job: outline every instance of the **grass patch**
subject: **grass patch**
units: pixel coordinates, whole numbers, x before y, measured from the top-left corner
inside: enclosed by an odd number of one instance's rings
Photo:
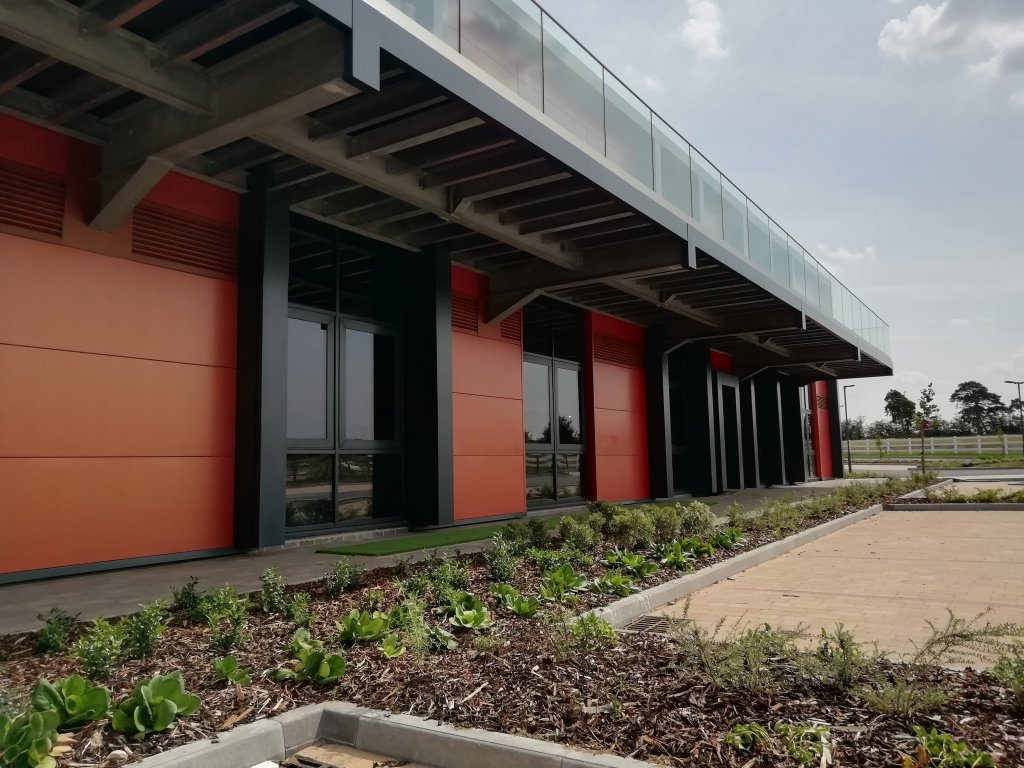
[[[490,539],[496,533],[510,523],[524,521],[520,519],[490,525],[466,527],[456,527],[408,535],[318,549],[320,553],[343,555],[380,556],[425,550]],[[559,516],[544,518],[545,525],[549,528],[556,527]]]

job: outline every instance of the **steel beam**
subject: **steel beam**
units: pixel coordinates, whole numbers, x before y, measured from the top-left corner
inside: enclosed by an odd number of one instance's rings
[[[449,103],[434,108],[430,110],[403,118],[380,128],[367,131],[351,138],[348,142],[349,157],[354,158],[369,154],[388,154],[404,150],[484,124],[483,119],[461,104]]]

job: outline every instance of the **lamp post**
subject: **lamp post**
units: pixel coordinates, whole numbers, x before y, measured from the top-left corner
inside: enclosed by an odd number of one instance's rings
[[[847,456],[848,470],[849,474],[852,474],[852,452],[849,431],[849,417],[847,401],[847,390],[856,386],[854,385],[843,385],[843,394],[845,418],[845,429],[847,448]]]
[[[1018,395],[1018,406],[1022,444],[1022,450],[1024,450],[1024,403],[1021,399],[1021,388],[1024,383],[1024,381],[1005,380],[1005,383],[1017,385]]]

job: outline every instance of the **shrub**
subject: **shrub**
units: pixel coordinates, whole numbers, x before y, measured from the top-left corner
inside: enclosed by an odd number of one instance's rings
[[[801,670],[813,683],[837,690],[849,690],[862,681],[866,675],[875,665],[875,659],[864,654],[856,642],[854,636],[839,623],[831,633],[822,628],[818,646],[814,653],[801,655],[799,662]]]
[[[120,665],[122,657],[123,638],[123,628],[119,625],[115,625],[104,619],[96,619],[90,625],[88,629],[75,643],[72,648],[73,655],[78,659],[87,677],[98,680],[107,679]]]
[[[713,533],[716,523],[716,517],[711,511],[709,506],[699,501],[693,501],[686,505],[680,505],[680,519],[679,530],[681,536],[687,536],[707,538]]]
[[[355,588],[361,584],[363,576],[362,568],[346,558],[336,561],[324,578],[325,591],[330,597],[337,598],[344,592]]]
[[[606,501],[599,500],[588,503],[588,510],[591,515],[599,515],[602,520],[602,531],[607,534],[609,532],[608,525],[613,517],[617,512],[621,511],[625,508]]]
[[[141,659],[151,657],[154,652],[159,639],[166,629],[167,604],[163,601],[159,600],[141,606],[142,610],[124,618],[121,622],[123,633],[122,653],[125,659]]]
[[[681,522],[681,514],[679,508],[673,505],[656,505],[646,508],[655,529],[654,539],[655,543],[668,543],[678,538]]]
[[[941,708],[948,700],[948,694],[944,688],[898,678],[894,681],[878,681],[870,687],[857,688],[857,694],[869,708],[880,714],[906,719],[910,719],[921,713],[932,712]]]
[[[52,684],[43,678],[39,680],[32,691],[31,700],[32,707],[39,712],[51,711],[56,712],[59,718],[57,729],[64,729],[106,718],[110,707],[111,700],[110,691],[104,687],[92,685],[79,675],[72,675],[67,678],[58,680]]]
[[[586,614],[573,623],[570,629],[570,645],[573,650],[580,652],[594,651],[606,648],[611,648],[617,646],[618,636],[610,623],[592,614]]]
[[[25,766],[45,768],[54,768],[57,764],[55,759],[71,751],[71,739],[67,736],[59,736],[56,730],[60,715],[53,711],[24,713],[12,718],[0,714],[0,757],[3,761],[2,765],[17,768]]]
[[[273,566],[264,571],[261,577],[260,607],[264,613],[286,615],[288,606],[284,590],[284,583],[277,567]]]
[[[193,623],[199,623],[205,621],[205,616],[203,610],[203,594],[198,588],[198,577],[192,576],[186,584],[180,587],[171,587],[173,599],[170,608],[173,612],[182,614],[187,620]]]
[[[215,658],[213,662],[213,668],[217,677],[237,686],[243,686],[248,684],[251,680],[251,675],[250,671],[239,668],[237,660],[234,656],[229,655],[221,657]]]
[[[201,703],[198,697],[187,693],[181,673],[176,670],[166,675],[157,675],[136,684],[132,694],[120,703],[111,715],[111,727],[116,731],[127,733],[140,739],[149,733],[167,730],[173,726],[177,718],[194,714],[199,708]]]
[[[516,572],[518,561],[514,547],[505,540],[495,535],[490,548],[484,551],[483,556],[489,570],[491,580],[495,582],[507,582],[512,580]]]
[[[528,548],[529,534],[529,529],[526,523],[521,521],[517,521],[504,526],[495,533],[494,537],[504,542],[515,555],[520,555]]]
[[[243,644],[246,638],[245,633],[249,608],[249,601],[248,597],[238,595],[234,588],[228,585],[204,597],[203,602],[203,611],[210,630],[209,637],[211,648],[222,653],[226,652]]]
[[[367,590],[360,595],[359,606],[361,610],[368,612],[377,612],[382,611],[386,598],[385,592],[379,589]]]
[[[543,548],[547,546],[550,536],[546,520],[539,518],[529,518],[526,523],[528,532],[528,541],[530,546],[538,548]]]
[[[624,509],[615,513],[608,524],[608,530],[609,534],[616,545],[628,550],[646,548],[652,546],[655,535],[655,528],[652,520],[645,510],[638,508]]]
[[[290,646],[294,659],[292,666],[279,668],[273,672],[273,678],[278,681],[293,679],[307,680],[322,685],[335,683],[346,672],[346,662],[343,655],[326,651],[321,641],[312,639],[308,630],[299,627],[294,634]]]
[[[586,521],[572,516],[565,516],[559,519],[558,528],[564,546],[582,552],[590,552],[596,550],[600,542],[600,538]]]
[[[743,513],[743,506],[738,502],[734,501],[727,506],[725,511],[727,519],[727,525],[732,528],[742,529],[746,519]]]
[[[424,653],[430,649],[430,627],[425,618],[427,607],[421,600],[414,598],[408,598],[398,607],[401,617],[400,622],[392,618],[391,627],[397,629],[400,641],[414,653]]]
[[[1011,693],[1015,709],[1019,713],[1024,714],[1024,655],[1021,648],[1017,648],[1013,656],[1003,655],[991,669],[991,673],[1001,685],[1007,688]]]
[[[69,639],[77,622],[78,614],[73,615],[57,607],[53,607],[47,613],[36,616],[44,624],[37,632],[35,638],[35,648],[37,653],[62,653],[67,650]]]
[[[426,560],[426,575],[436,596],[448,589],[454,589],[459,590],[467,588],[469,584],[469,573],[467,567],[454,557],[449,555],[439,557],[432,555]]]
[[[313,617],[311,609],[311,597],[309,593],[305,592],[298,592],[293,594],[287,604],[287,616],[289,620],[298,627],[304,627],[308,629],[313,621]]]
[[[547,550],[532,548],[526,551],[526,557],[542,572],[552,570],[564,565],[572,567],[586,567],[593,564],[593,558],[589,555],[570,547],[559,550]]]

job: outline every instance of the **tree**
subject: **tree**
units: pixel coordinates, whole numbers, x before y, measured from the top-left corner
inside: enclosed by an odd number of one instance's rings
[[[1002,401],[1000,396],[992,392],[984,385],[976,381],[965,381],[958,385],[949,399],[956,405],[961,419],[970,424],[976,435],[985,434],[987,430],[1001,423],[1001,417],[1006,408]]]
[[[926,470],[925,447],[925,435],[930,426],[930,422],[938,416],[938,407],[934,404],[935,392],[930,382],[926,387],[921,390],[920,397],[916,409],[916,419],[920,437],[921,461],[921,473],[924,474]]]
[[[1020,432],[1021,426],[1021,414],[1024,409],[1021,399],[1017,398],[1012,398],[1007,408],[1007,424],[1003,431],[1011,434]]]
[[[912,432],[915,412],[915,405],[906,395],[898,390],[892,389],[885,396],[885,412],[901,434],[907,435]]]
[[[851,440],[860,440],[865,438],[865,417],[861,416],[851,420],[848,419],[844,421],[844,436]]]

